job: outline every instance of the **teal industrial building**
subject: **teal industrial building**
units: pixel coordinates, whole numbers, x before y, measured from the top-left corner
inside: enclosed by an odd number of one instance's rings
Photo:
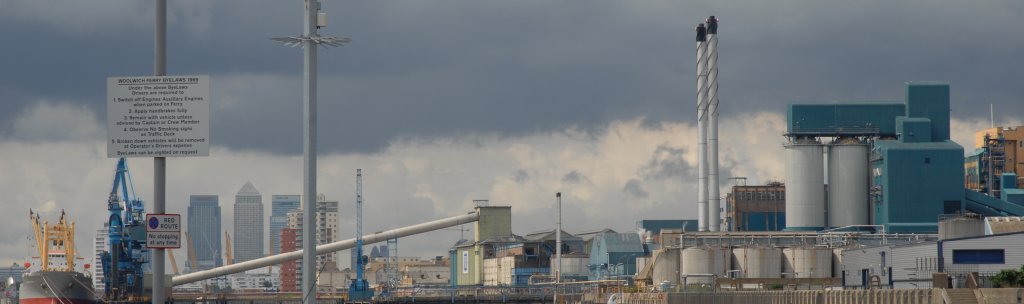
[[[786,230],[817,230],[846,227],[851,229],[880,228],[887,232],[910,233],[936,233],[939,215],[966,211],[995,215],[1020,215],[1020,205],[975,193],[964,188],[964,148],[950,140],[950,89],[948,84],[927,82],[912,82],[907,84],[904,102],[848,102],[829,104],[791,104],[787,116],[787,139]],[[828,163],[828,177],[823,172],[823,163]],[[821,139],[832,139],[828,144],[822,143]]]

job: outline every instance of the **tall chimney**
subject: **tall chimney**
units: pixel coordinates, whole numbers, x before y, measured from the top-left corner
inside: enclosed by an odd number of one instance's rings
[[[708,193],[707,130],[708,110],[706,81],[707,77],[707,33],[704,23],[697,25],[696,32],[697,49],[696,51],[697,63],[696,67],[697,71],[697,106],[698,128],[698,213],[698,225],[699,231],[708,231]]]
[[[707,68],[708,72],[706,81],[707,89],[706,103],[708,104],[708,164],[710,168],[708,175],[709,184],[708,188],[709,194],[709,202],[708,207],[709,215],[709,219],[708,223],[710,231],[719,231],[721,214],[720,209],[720,197],[718,151],[718,103],[718,87],[717,78],[718,72],[717,61],[718,57],[717,48],[718,41],[717,36],[718,19],[713,16],[709,16],[706,20],[707,28]]]

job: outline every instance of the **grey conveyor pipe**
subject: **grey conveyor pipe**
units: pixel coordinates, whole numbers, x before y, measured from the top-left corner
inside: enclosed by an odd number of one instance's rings
[[[182,275],[174,276],[171,281],[171,285],[181,285],[245,271],[301,259],[303,254],[303,249],[290,252],[269,256],[248,261],[196,272]],[[385,241],[389,239],[404,237],[455,226],[479,220],[479,213],[471,212],[467,214],[385,231],[363,236],[363,245]],[[320,255],[347,249],[354,248],[356,244],[355,238],[316,246],[316,254]]]

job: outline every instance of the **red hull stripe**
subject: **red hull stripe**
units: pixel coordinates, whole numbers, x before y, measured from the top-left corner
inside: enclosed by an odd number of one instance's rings
[[[19,299],[19,304],[95,304],[95,301],[84,299],[68,299],[46,298],[30,298],[26,299]]]

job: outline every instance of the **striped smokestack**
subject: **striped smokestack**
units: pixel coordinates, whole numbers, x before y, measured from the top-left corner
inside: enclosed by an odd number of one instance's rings
[[[707,157],[709,169],[708,176],[709,201],[708,205],[709,231],[720,231],[720,221],[721,216],[720,203],[719,170],[718,157],[718,93],[717,77],[718,73],[717,61],[718,57],[717,48],[718,41],[717,34],[718,20],[713,16],[706,18],[707,32],[707,78],[706,82],[707,90],[706,96],[708,123],[708,148]]]
[[[699,24],[696,29],[697,50],[696,51],[697,63],[696,67],[697,71],[697,106],[698,128],[698,223],[699,231],[708,231],[708,188],[707,135],[707,113],[708,108],[707,97],[707,88],[706,84],[707,76],[707,32],[704,24]]]

